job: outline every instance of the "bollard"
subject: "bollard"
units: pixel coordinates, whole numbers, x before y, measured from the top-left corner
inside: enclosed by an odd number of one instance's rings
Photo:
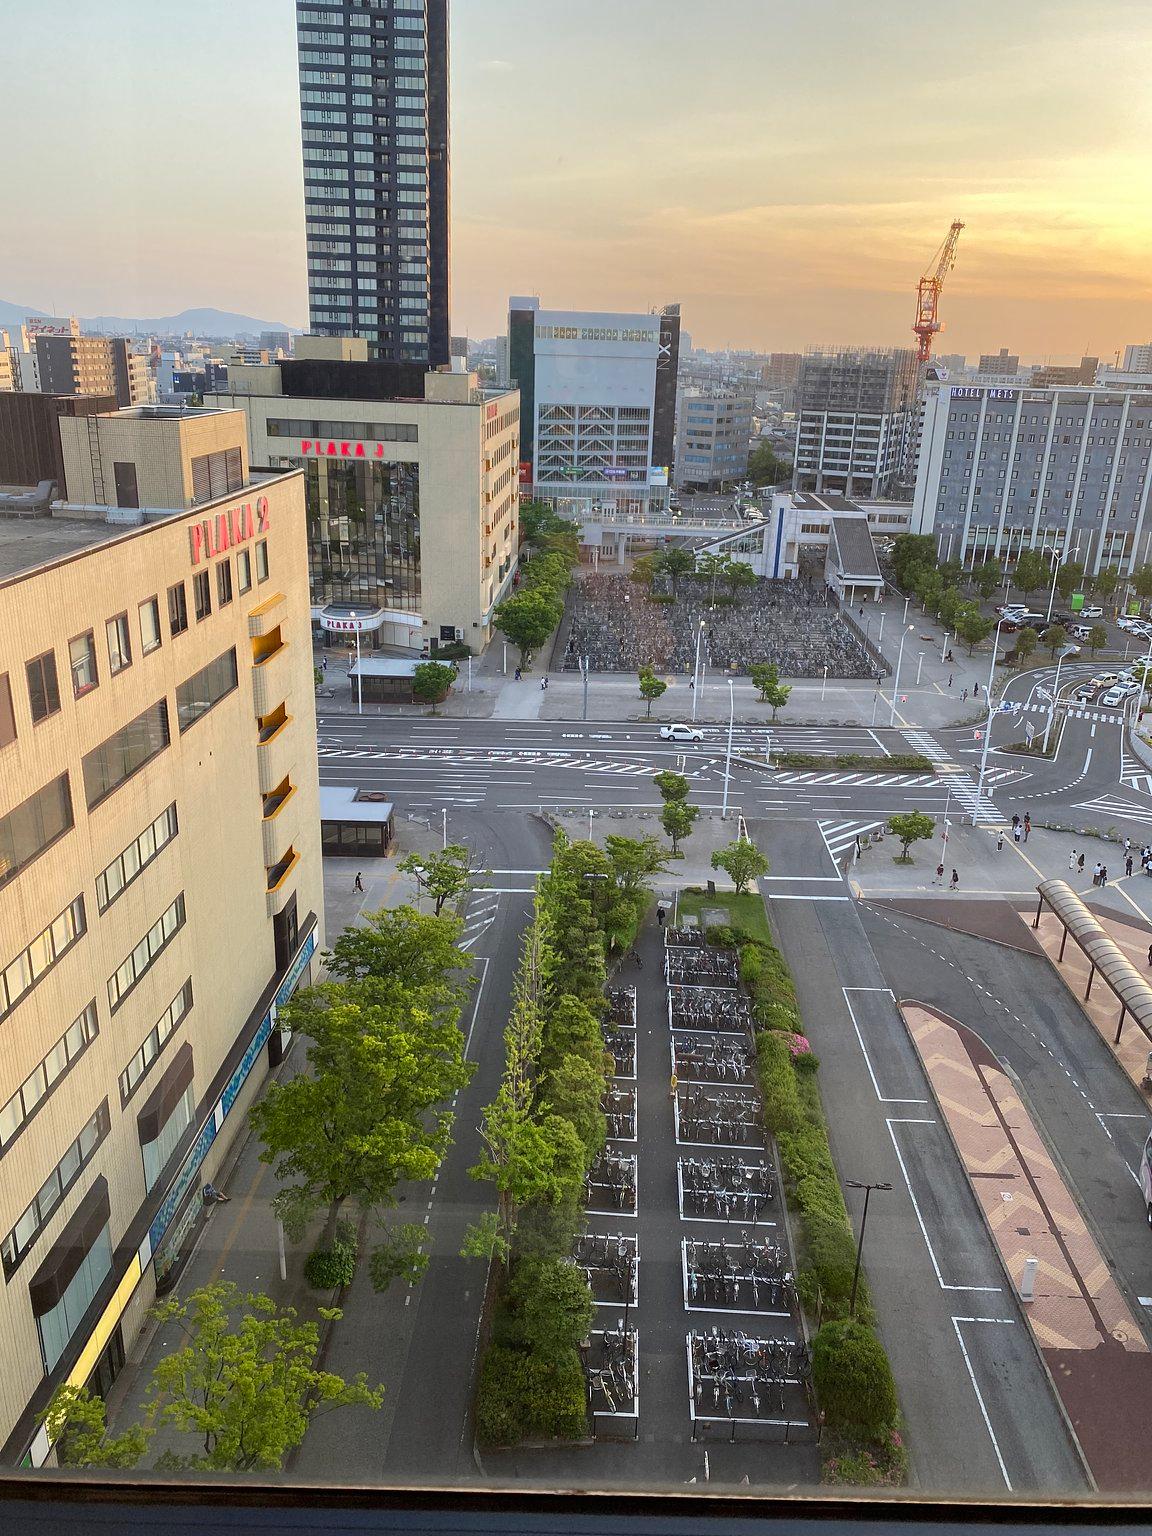
[[[1035,1298],[1035,1279],[1038,1261],[1035,1257],[1030,1257],[1025,1260],[1020,1289],[1020,1297],[1023,1302],[1031,1303]]]

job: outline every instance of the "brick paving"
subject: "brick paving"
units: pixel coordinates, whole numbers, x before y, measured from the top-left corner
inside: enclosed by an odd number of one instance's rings
[[[1076,1203],[1010,1077],[978,1035],[959,1022],[921,1004],[905,1003],[901,1009],[1011,1282],[1019,1287],[1027,1258],[1037,1259],[1034,1300],[1024,1305],[1026,1317],[1098,1487],[1111,1491],[1134,1490],[1146,1484],[1147,1474],[1141,1436],[1116,1434],[1116,1412],[1129,1422],[1146,1423],[1152,1408],[1152,1353]]]

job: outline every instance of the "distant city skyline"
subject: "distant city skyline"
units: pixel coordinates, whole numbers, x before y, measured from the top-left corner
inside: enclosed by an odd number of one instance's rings
[[[936,350],[975,356],[1005,346],[1027,358],[1104,357],[1152,335],[1148,138],[1152,16],[1144,0],[1118,0],[1088,21],[1080,0],[971,0],[961,13],[892,0],[880,8],[823,0],[766,22],[757,0],[716,0],[706,11],[661,0],[587,0],[577,11],[560,0],[453,0],[453,333],[488,337],[503,330],[508,294],[544,291],[569,308],[644,310],[676,299],[696,345],[789,350],[828,344],[910,345],[916,280],[955,216],[967,223],[941,308],[945,326]],[[294,7],[289,0],[210,0],[181,11],[121,0],[114,30],[103,13],[48,0],[36,7],[0,0],[15,112],[36,129],[0,172],[0,198],[9,216],[1,296],[54,313],[162,314],[205,304],[306,325],[307,307]]]

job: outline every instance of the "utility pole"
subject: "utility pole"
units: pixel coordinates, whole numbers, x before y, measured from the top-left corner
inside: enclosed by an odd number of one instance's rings
[[[873,1190],[890,1191],[892,1187],[891,1182],[875,1183],[867,1183],[849,1180],[845,1183],[847,1187],[866,1190],[859,1238],[857,1243],[855,1264],[850,1301],[850,1318],[854,1318],[855,1312],[862,1253],[868,1215],[870,1194]]]

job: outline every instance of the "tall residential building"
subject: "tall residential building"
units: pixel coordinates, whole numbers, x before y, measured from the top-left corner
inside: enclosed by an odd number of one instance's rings
[[[133,352],[127,338],[81,335],[77,321],[71,320],[50,329],[38,328],[34,335],[40,389],[46,394],[67,395],[97,395],[114,394],[122,407],[151,403],[154,392],[146,356]]]
[[[421,361],[436,366],[449,362],[449,79],[448,0],[372,0],[297,0],[297,19],[311,332],[319,335],[366,337],[378,358]]]
[[[1080,385],[1047,388],[933,384],[927,385],[922,443],[913,506],[913,532],[936,533],[944,559],[1014,558],[1023,547],[1062,553],[1094,572],[1106,567],[1126,572],[1152,559],[1152,527],[1147,514],[1152,485],[1152,381],[1142,384],[1113,380],[1095,387]]]
[[[678,394],[677,409],[675,483],[679,489],[717,491],[735,481],[742,481],[747,473],[754,406],[754,396],[722,392],[711,393],[687,387]]]
[[[432,654],[440,645],[463,641],[479,654],[491,640],[493,610],[515,581],[518,545],[520,399],[516,391],[479,388],[476,375],[458,371],[427,371],[422,364],[367,360],[362,340],[300,337],[295,361],[229,369],[229,394],[207,397],[214,403],[240,406],[247,415],[251,462],[273,468],[302,467],[305,477],[313,624],[317,639],[347,645],[358,632],[363,641]]]
[[[1041,388],[1068,385],[1090,385],[1094,383],[1100,364],[1098,357],[1083,356],[1079,365],[1052,365],[1036,367],[1032,373],[1031,383],[1034,387]]]
[[[1019,372],[1020,364],[1019,354],[1010,354],[1007,348],[1003,348],[996,354],[980,354],[977,372],[983,373],[1007,375],[1013,375]]]
[[[560,513],[584,513],[591,508],[637,515],[667,504],[669,479],[674,458],[677,374],[680,332],[680,306],[672,304],[648,314],[596,313],[542,310],[535,296],[510,299],[508,341],[508,369],[519,388],[521,409],[521,483]]]
[[[804,357],[797,386],[797,422],[794,480],[796,490],[839,494],[849,497],[877,498],[891,496],[901,475],[914,418],[917,381],[916,354],[908,348],[868,351],[848,350],[810,353]]]
[[[1123,372],[1146,374],[1152,373],[1152,343],[1144,344],[1130,344],[1125,347],[1123,366]]]
[[[319,814],[302,475],[249,475],[243,413],[152,409],[95,417],[149,509],[0,519],[0,1002],[5,1041],[0,1061],[0,1327],[5,1341],[0,1413],[4,1463],[44,1463],[50,1448],[36,1417],[62,1381],[107,1394],[156,1295],[174,1285],[207,1215],[202,1189],[217,1173],[268,1070],[288,1048],[278,1010],[309,974],[322,937]],[[68,481],[88,493],[109,472],[94,465],[87,420],[61,420]],[[241,484],[192,506],[198,461],[239,458]]]

